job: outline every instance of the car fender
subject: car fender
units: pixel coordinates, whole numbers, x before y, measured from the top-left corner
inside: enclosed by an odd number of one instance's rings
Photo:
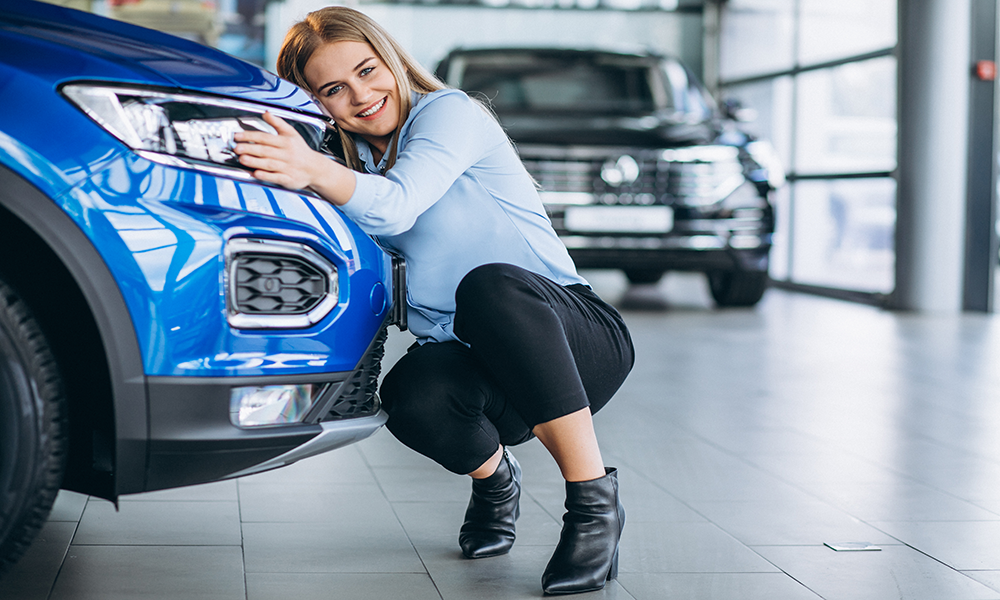
[[[54,253],[67,268],[86,300],[89,310],[97,324],[108,360],[108,369],[113,392],[114,428],[116,433],[115,464],[116,481],[143,480],[145,471],[147,435],[147,409],[144,370],[136,334],[123,298],[114,278],[101,256],[75,222],[45,194],[5,165],[0,165],[0,204],[30,228]]]

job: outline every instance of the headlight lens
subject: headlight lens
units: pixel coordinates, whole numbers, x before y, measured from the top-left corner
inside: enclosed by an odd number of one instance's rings
[[[286,110],[233,99],[137,88],[89,84],[70,84],[62,87],[62,93],[106,130],[143,157],[162,164],[191,167],[245,179],[252,179],[250,172],[240,165],[233,149],[233,136],[237,131],[254,130],[275,133],[274,129],[263,120],[262,115],[266,111],[282,118],[297,130],[310,147],[318,151],[322,149],[327,123],[323,119]]]
[[[786,180],[784,167],[780,158],[771,144],[765,141],[755,141],[750,143],[746,147],[747,151],[752,159],[765,171],[764,175],[767,182],[771,189],[777,189],[783,186]]]

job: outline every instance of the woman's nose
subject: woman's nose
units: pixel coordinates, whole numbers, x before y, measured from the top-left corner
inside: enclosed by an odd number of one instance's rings
[[[368,101],[371,96],[371,89],[366,85],[362,84],[358,84],[352,87],[352,99],[354,104],[361,105]]]

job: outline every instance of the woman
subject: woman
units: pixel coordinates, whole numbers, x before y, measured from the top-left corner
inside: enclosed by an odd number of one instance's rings
[[[278,74],[312,92],[339,129],[349,169],[309,149],[294,130],[273,115],[265,116],[278,135],[246,131],[237,137],[236,153],[259,179],[294,189],[309,189],[338,207],[384,247],[406,257],[408,269],[408,323],[419,342],[387,374],[380,389],[390,431],[406,445],[438,462],[451,472],[472,476],[472,495],[459,536],[460,547],[468,559],[506,554],[514,543],[522,470],[507,448],[537,436],[556,461],[566,482],[566,514],[560,540],[541,580],[546,594],[566,594],[600,589],[617,574],[618,547],[625,514],[618,497],[617,471],[604,466],[590,416],[610,399],[631,369],[634,349],[622,318],[590,290],[550,225],[532,181],[494,117],[461,91],[446,88],[407,54],[382,28],[358,11],[331,6],[313,13],[290,30],[278,57]]]

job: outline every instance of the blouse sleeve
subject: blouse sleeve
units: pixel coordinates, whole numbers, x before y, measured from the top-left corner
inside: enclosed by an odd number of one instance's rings
[[[421,106],[415,108],[408,132],[404,132],[405,141],[395,164],[384,176],[356,173],[356,186],[353,196],[340,209],[367,233],[377,235],[397,235],[410,229],[418,217],[440,199],[463,173],[479,160],[497,141],[497,136],[487,129],[492,118],[462,92],[451,92],[425,98]]]

